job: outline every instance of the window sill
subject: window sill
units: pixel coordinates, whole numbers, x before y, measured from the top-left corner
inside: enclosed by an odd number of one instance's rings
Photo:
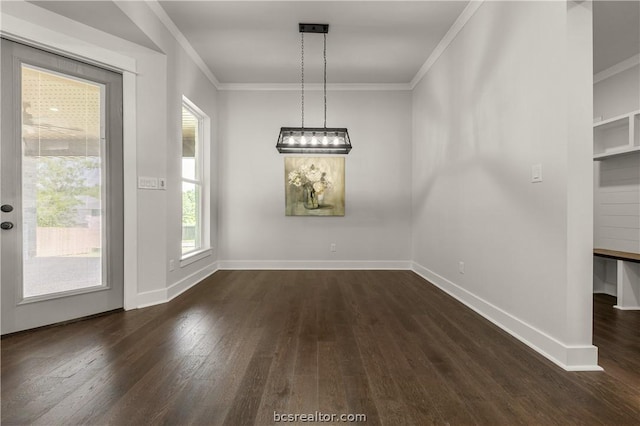
[[[197,251],[191,252],[182,257],[180,261],[180,267],[184,267],[209,256],[213,253],[211,247],[206,249],[202,249]]]

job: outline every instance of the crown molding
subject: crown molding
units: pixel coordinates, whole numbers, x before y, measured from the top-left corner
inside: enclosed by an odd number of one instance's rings
[[[594,84],[604,80],[640,64],[640,53],[633,56],[610,67],[596,74],[594,74],[593,81]]]
[[[224,91],[301,91],[301,83],[221,83],[217,89]],[[344,84],[327,84],[327,91],[409,91],[412,89],[408,83],[393,83],[351,84],[348,83]],[[305,84],[305,91],[322,91],[325,87],[320,83]]]
[[[484,0],[471,0],[413,78],[410,83],[399,83],[327,84],[327,91],[410,91],[415,87],[437,61],[440,56],[447,48],[453,40],[484,2]],[[164,10],[157,0],[145,0],[149,7],[195,63],[198,67],[218,90],[235,91],[292,91],[300,89],[300,85],[296,83],[287,84],[269,83],[220,83],[216,77],[193,47]],[[322,84],[306,84],[305,90],[315,91],[324,89]]]
[[[442,54],[454,40],[457,35],[464,27],[471,18],[484,2],[484,0],[471,0],[442,39],[431,53],[425,62],[412,79],[409,85],[411,90],[418,84],[436,62]]]
[[[189,42],[182,32],[178,28],[164,10],[157,0],[146,0],[146,3],[162,23],[178,42],[188,55],[214,86],[219,90],[220,83],[213,73],[208,67],[204,61]]]

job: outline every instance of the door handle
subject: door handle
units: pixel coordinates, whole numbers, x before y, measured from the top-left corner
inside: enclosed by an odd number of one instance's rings
[[[0,224],[0,228],[4,230],[9,230],[13,228],[14,226],[15,225],[11,222],[3,222],[1,223]]]
[[[13,206],[11,205],[5,204],[0,207],[0,209],[1,211],[7,213],[13,211]]]

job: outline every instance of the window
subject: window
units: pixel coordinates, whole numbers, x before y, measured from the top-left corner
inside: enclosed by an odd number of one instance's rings
[[[183,96],[182,113],[182,159],[182,237],[181,246],[182,260],[208,248],[209,244],[207,233],[209,228],[208,211],[206,160],[205,152],[207,152],[208,117],[191,102]]]

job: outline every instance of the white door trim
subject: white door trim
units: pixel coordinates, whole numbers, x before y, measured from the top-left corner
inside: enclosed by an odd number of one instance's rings
[[[123,73],[123,145],[124,213],[124,310],[137,309],[137,273],[138,269],[137,254],[137,203],[136,114],[136,59],[85,41],[18,18],[14,16],[3,13],[0,34],[4,37],[36,47]]]

